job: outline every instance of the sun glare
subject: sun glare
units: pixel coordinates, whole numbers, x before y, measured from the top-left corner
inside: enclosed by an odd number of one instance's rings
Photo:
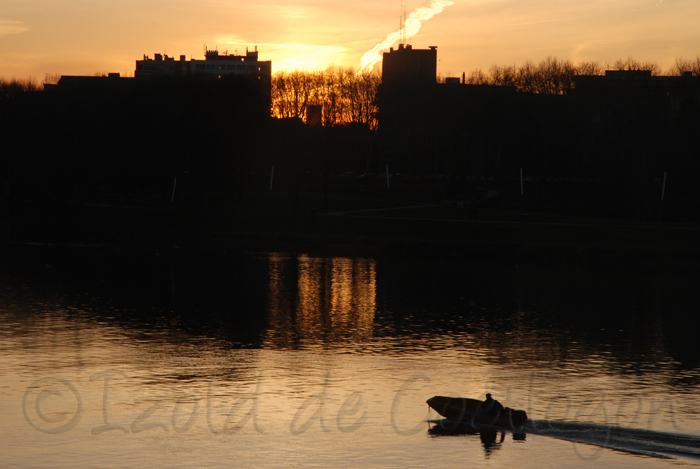
[[[265,47],[265,54],[272,62],[273,72],[284,70],[307,70],[324,69],[333,64],[342,65],[347,51],[346,47],[336,46],[308,45],[292,45],[266,44],[259,47]]]

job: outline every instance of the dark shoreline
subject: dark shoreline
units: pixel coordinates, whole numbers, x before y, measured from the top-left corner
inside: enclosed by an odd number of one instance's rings
[[[319,214],[315,209],[297,211],[280,208],[247,206],[224,209],[189,207],[168,208],[97,205],[80,207],[69,226],[54,230],[6,229],[0,239],[6,246],[14,244],[109,245],[128,247],[148,246],[166,250],[177,245],[205,252],[243,251],[272,252],[304,252],[323,255],[379,256],[383,254],[513,262],[565,262],[638,266],[662,265],[693,268],[700,266],[700,227],[689,224],[637,223],[621,221],[581,220],[533,213],[523,220],[523,214],[516,211],[498,211],[480,210],[476,220],[465,217],[463,209],[436,204],[415,209],[392,206],[372,208],[346,215]]]

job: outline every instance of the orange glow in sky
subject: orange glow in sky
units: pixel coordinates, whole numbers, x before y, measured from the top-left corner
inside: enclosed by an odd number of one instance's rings
[[[43,78],[45,74],[93,74],[97,72],[116,72],[133,76],[135,61],[145,54],[164,53],[176,57],[203,58],[205,46],[231,53],[258,46],[261,60],[272,60],[273,71],[298,68],[310,70],[333,65],[360,68],[362,57],[397,31],[403,5],[408,16],[439,3],[443,5],[442,10],[423,22],[418,30],[407,31],[409,42],[416,48],[438,47],[438,73],[456,75],[479,68],[486,71],[492,65],[521,64],[528,60],[538,62],[549,56],[575,61],[611,61],[633,57],[638,60],[655,61],[666,71],[678,57],[693,59],[700,53],[700,1],[689,0],[410,0],[383,2],[360,0],[349,2],[333,0],[266,0],[245,3],[233,0],[119,0],[2,0],[0,11],[0,78]]]

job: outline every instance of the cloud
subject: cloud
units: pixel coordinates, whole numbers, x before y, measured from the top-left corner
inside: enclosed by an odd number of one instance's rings
[[[20,34],[29,31],[30,29],[24,22],[18,21],[9,20],[0,18],[0,36],[10,35],[15,34]]]

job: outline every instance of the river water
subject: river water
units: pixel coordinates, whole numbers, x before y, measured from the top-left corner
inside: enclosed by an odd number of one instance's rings
[[[4,245],[0,269],[0,453],[3,467],[215,467],[273,468],[302,467],[346,468],[463,467],[597,467],[626,468],[700,466],[700,349],[696,339],[700,275],[691,269],[528,263],[416,258],[409,256],[350,257],[293,253],[252,253],[211,249]],[[455,427],[427,407],[425,400],[435,395],[483,398],[487,391],[507,406],[526,410],[531,420],[521,432]]]

